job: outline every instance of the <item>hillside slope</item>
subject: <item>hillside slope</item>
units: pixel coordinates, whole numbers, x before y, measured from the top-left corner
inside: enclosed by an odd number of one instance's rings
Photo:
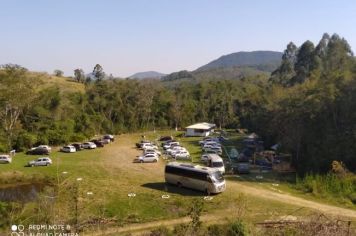
[[[208,70],[208,69],[217,68],[235,67],[238,66],[242,67],[243,66],[251,66],[257,69],[262,71],[266,71],[270,72],[277,68],[281,61],[282,56],[282,52],[270,51],[254,51],[250,52],[239,52],[226,55],[222,56],[219,58],[210,62],[209,63],[198,68],[197,71]]]

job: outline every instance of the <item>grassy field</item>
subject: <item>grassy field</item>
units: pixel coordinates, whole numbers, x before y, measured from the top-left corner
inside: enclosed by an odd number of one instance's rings
[[[52,216],[51,221],[73,220],[73,198],[77,202],[78,216],[79,222],[88,222],[96,218],[109,219],[116,225],[124,225],[128,223],[136,223],[175,218],[186,215],[194,199],[201,199],[204,203],[204,213],[209,213],[229,215],[240,214],[235,211],[241,204],[245,205],[245,217],[254,222],[280,217],[291,214],[301,216],[309,215],[313,210],[282,202],[254,194],[242,194],[244,186],[270,190],[275,192],[294,193],[287,183],[282,182],[278,179],[274,179],[272,183],[279,183],[278,187],[268,182],[268,174],[262,174],[266,176],[263,182],[257,182],[253,175],[241,177],[232,176],[228,177],[227,189],[224,193],[213,196],[213,200],[209,201],[203,200],[204,193],[186,189],[180,189],[174,186],[166,185],[164,181],[164,169],[165,161],[161,160],[157,163],[134,164],[133,160],[142,152],[135,148],[135,143],[141,139],[141,135],[145,135],[146,139],[155,140],[161,135],[179,135],[179,132],[170,131],[150,132],[120,135],[115,142],[104,147],[93,150],[85,150],[75,153],[68,154],[55,151],[50,155],[54,165],[46,167],[24,167],[27,162],[38,157],[26,155],[22,153],[16,154],[11,165],[0,165],[0,181],[3,187],[33,181],[42,181],[48,178],[57,188],[57,200],[52,207],[47,209],[47,214]],[[19,223],[25,224],[32,223],[38,214],[36,210],[36,204],[42,204],[39,200],[34,203],[28,203],[24,205],[24,210],[14,218]],[[201,152],[198,142],[199,138],[176,138],[190,151],[193,162],[199,163]],[[228,141],[229,146],[236,145],[238,148],[241,136],[236,136]],[[134,193],[136,197],[128,197],[129,193]],[[161,198],[168,193],[169,198]]]

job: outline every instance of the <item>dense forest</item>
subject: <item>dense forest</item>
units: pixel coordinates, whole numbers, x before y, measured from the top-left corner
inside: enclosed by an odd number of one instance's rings
[[[65,83],[78,85],[78,89],[67,89],[67,84],[47,83],[53,76],[31,72],[20,66],[14,65],[2,65],[0,72],[0,115],[1,119],[0,142],[0,150],[4,152],[13,149],[20,151],[37,144],[47,144],[56,145],[83,140],[100,133],[114,133],[167,128],[182,128],[194,122],[201,121],[213,122],[222,128],[244,128],[257,133],[263,137],[267,146],[280,142],[282,150],[293,154],[294,163],[299,173],[316,172],[322,173],[328,171],[333,160],[342,161],[350,171],[356,171],[356,63],[351,49],[346,40],[335,34],[331,36],[324,34],[317,46],[308,40],[299,47],[290,42],[284,52],[281,64],[270,76],[259,75],[237,79],[215,79],[210,76],[205,79],[187,79],[171,81],[152,80],[116,79],[111,76],[106,76],[101,65],[96,65],[91,77],[85,78],[84,72],[79,69],[75,70],[74,78],[61,78]],[[58,70],[55,75],[61,76]]]

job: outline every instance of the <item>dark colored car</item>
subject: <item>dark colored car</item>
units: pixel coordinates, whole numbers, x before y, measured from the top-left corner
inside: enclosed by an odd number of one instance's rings
[[[173,137],[171,136],[163,136],[161,137],[160,137],[159,141],[169,141],[173,140]]]
[[[170,139],[172,140],[163,141],[161,144],[162,147],[167,144],[171,143],[172,142],[178,142],[176,140]]]
[[[70,144],[75,147],[76,151],[79,151],[84,149],[83,145],[79,143],[72,143],[74,144]]]
[[[26,154],[31,155],[49,155],[49,150],[45,148],[37,147],[38,148],[34,148],[27,151]]]
[[[95,143],[97,147],[104,147],[104,142],[102,140],[98,139],[94,139],[89,142],[91,142]]]

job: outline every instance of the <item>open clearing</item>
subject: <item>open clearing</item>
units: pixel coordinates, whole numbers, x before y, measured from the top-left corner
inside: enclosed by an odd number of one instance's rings
[[[0,174],[11,173],[16,170],[26,174],[42,173],[56,178],[60,184],[82,178],[80,182],[80,190],[83,196],[79,203],[82,210],[80,217],[83,221],[89,217],[101,214],[108,218],[112,218],[120,223],[110,226],[106,232],[108,233],[146,230],[159,225],[170,226],[188,221],[186,215],[193,199],[203,199],[205,194],[191,190],[179,188],[164,184],[164,171],[165,161],[161,160],[157,163],[133,163],[134,158],[141,153],[133,144],[141,139],[141,134],[126,134],[118,136],[118,140],[104,148],[90,151],[86,150],[72,154],[67,154],[56,152],[50,155],[55,163],[49,167],[26,168],[22,166],[38,156],[27,156],[21,153],[16,155],[11,165],[0,165]],[[265,187],[270,183],[247,182],[241,181],[235,176],[229,176],[227,180],[227,189],[223,194],[214,195],[212,201],[205,201],[202,220],[207,222],[226,219],[228,215],[233,218],[237,213],[235,209],[242,201],[246,201],[246,217],[254,222],[258,222],[288,215],[294,215],[300,217],[306,216],[314,212],[320,212],[345,219],[350,219],[355,222],[356,218],[356,211],[309,200],[280,191],[278,187],[270,189]],[[194,139],[180,139],[193,156],[194,162],[199,155],[199,148]],[[146,134],[148,139],[153,139],[160,135],[152,132]],[[86,192],[93,192],[93,196],[86,196]],[[129,197],[128,193],[134,193],[136,197]],[[166,194],[170,195],[168,199],[161,198]],[[64,176],[62,172],[69,172]]]

